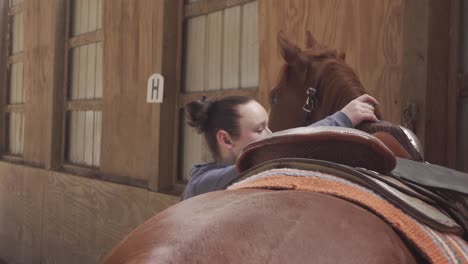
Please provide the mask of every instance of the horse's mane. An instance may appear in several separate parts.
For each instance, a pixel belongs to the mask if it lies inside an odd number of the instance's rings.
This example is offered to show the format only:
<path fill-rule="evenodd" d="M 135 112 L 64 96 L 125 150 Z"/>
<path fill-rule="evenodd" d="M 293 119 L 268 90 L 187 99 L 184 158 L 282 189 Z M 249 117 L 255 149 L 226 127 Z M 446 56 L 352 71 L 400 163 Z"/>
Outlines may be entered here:
<path fill-rule="evenodd" d="M 351 101 L 361 95 L 366 93 L 362 84 L 354 71 L 342 60 L 327 56 L 327 58 L 321 62 L 315 76 L 318 101 L 320 102 L 321 115 L 325 117 L 338 111 Z"/>

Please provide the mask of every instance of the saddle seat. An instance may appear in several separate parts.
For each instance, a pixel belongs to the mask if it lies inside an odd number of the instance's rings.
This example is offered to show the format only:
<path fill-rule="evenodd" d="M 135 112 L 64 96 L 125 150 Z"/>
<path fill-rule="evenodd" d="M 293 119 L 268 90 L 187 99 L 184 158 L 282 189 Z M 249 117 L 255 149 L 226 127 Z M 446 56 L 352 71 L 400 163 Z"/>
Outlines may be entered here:
<path fill-rule="evenodd" d="M 317 126 L 319 127 L 305 127 L 295 128 L 273 133 L 265 138 L 251 143 L 244 147 L 237 161 L 237 168 L 240 173 L 254 166 L 270 160 L 281 158 L 304 158 L 325 160 L 354 167 L 361 167 L 382 173 L 387 173 L 394 169 L 396 162 L 395 156 L 391 150 L 377 138 L 365 132 L 356 129 L 340 127 Z"/>

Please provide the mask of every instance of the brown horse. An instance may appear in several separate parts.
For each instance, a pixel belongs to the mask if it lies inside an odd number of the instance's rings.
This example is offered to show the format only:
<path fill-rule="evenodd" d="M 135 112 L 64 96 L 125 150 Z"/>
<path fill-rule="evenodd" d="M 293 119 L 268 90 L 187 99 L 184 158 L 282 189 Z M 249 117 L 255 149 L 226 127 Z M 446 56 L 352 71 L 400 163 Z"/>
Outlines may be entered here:
<path fill-rule="evenodd" d="M 175 205 L 152 218 L 140 226 L 129 235 L 113 250 L 104 263 L 259 263 L 418 263 L 396 232 L 377 216 L 362 208 L 344 200 L 323 194 L 305 191 L 234 190 L 209 193 L 192 198 Z"/>
<path fill-rule="evenodd" d="M 339 53 L 335 50 L 318 43 L 314 38 L 310 32 L 307 32 L 307 50 L 302 50 L 286 39 L 281 32 L 278 36 L 278 42 L 282 56 L 286 62 L 280 72 L 280 77 L 278 83 L 270 93 L 270 121 L 269 126 L 272 131 L 277 131 L 305 125 L 305 113 L 302 107 L 307 97 L 306 93 L 308 88 L 314 88 L 316 91 L 313 97 L 313 108 L 310 113 L 310 123 L 318 121 L 340 110 L 352 100 L 366 93 L 364 88 L 356 74 L 344 61 L 345 57 L 345 53 Z M 377 118 L 381 118 L 379 107 L 376 105 L 376 114 Z M 284 109 L 288 109 L 287 113 Z"/>
<path fill-rule="evenodd" d="M 331 115 L 340 110 L 355 98 L 367 93 L 358 77 L 351 67 L 345 63 L 345 54 L 317 42 L 311 33 L 307 32 L 306 50 L 302 50 L 286 39 L 280 31 L 278 35 L 278 42 L 282 56 L 286 63 L 282 67 L 278 83 L 270 92 L 269 128 L 273 131 L 278 131 L 308 125 Z M 409 129 L 386 122 L 373 123 L 365 122 L 356 128 L 374 135 L 385 143 L 394 153 L 398 157 L 423 161 L 423 150 L 418 138 Z M 376 118 L 382 119 L 378 104 L 375 109 Z M 309 89 L 313 89 L 311 95 Z"/>

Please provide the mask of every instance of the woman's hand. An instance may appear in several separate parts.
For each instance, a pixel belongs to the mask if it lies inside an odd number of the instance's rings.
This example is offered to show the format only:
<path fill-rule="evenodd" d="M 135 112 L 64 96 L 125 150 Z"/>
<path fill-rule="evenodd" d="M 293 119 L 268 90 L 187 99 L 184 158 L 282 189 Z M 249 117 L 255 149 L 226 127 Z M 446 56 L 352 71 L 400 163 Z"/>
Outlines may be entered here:
<path fill-rule="evenodd" d="M 341 110 L 351 121 L 354 127 L 364 121 L 372 121 L 376 122 L 378 120 L 374 113 L 374 106 L 379 104 L 377 100 L 368 94 L 364 94 L 349 103 Z"/>

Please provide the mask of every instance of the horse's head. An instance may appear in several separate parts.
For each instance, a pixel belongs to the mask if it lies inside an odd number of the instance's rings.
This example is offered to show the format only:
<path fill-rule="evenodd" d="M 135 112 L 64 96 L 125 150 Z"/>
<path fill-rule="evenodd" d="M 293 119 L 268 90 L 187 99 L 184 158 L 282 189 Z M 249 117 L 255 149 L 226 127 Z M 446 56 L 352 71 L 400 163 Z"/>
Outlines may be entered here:
<path fill-rule="evenodd" d="M 307 32 L 307 42 L 306 49 L 302 50 L 294 44 L 287 40 L 281 32 L 278 35 L 278 42 L 282 56 L 286 63 L 282 67 L 277 85 L 270 91 L 270 130 L 276 131 L 305 125 L 319 120 L 338 111 L 353 99 L 365 93 L 361 83 L 354 72 L 344 61 L 346 55 L 317 42 L 310 32 Z M 309 104 L 304 108 L 309 108 L 310 112 L 302 110 L 308 98 L 309 87 L 315 89 L 315 94 L 310 96 Z"/>

